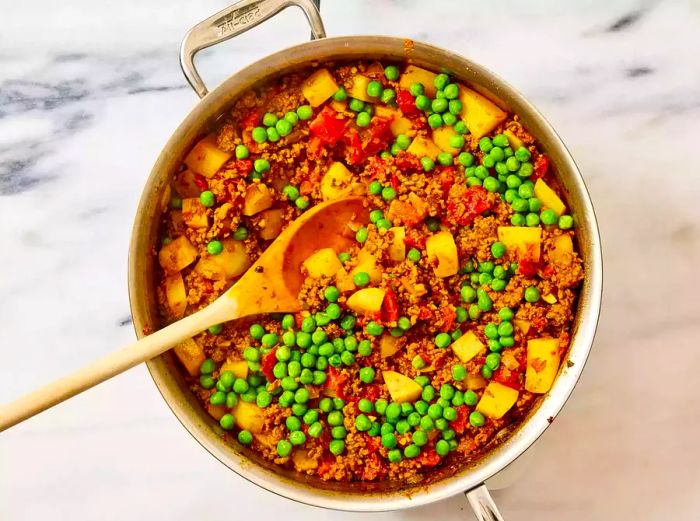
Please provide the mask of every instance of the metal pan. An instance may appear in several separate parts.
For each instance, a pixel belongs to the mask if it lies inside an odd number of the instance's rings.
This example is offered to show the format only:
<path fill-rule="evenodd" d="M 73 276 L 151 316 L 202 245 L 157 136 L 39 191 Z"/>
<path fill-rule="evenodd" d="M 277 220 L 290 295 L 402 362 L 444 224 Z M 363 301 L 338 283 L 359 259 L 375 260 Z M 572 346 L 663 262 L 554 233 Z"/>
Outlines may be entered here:
<path fill-rule="evenodd" d="M 326 482 L 274 466 L 233 440 L 224 441 L 224 433 L 191 394 L 178 366 L 169 352 L 147 363 L 148 368 L 163 397 L 183 425 L 204 448 L 236 473 L 267 490 L 296 501 L 321 507 L 351 511 L 384 511 L 424 505 L 464 492 L 480 520 L 502 520 L 483 483 L 518 457 L 540 436 L 563 406 L 579 379 L 594 339 L 602 297 L 602 257 L 598 227 L 590 198 L 579 170 L 561 140 L 543 116 L 518 92 L 485 68 L 455 53 L 423 43 L 386 36 L 362 36 L 327 38 L 317 7 L 311 0 L 244 0 L 212 16 L 189 31 L 182 44 L 181 61 L 184 74 L 201 100 L 175 131 L 158 158 L 146 183 L 135 220 L 129 254 L 129 291 L 134 325 L 139 338 L 160 326 L 155 296 L 155 247 L 158 243 L 158 225 L 169 183 L 181 160 L 197 139 L 245 91 L 291 71 L 316 63 L 374 59 L 398 62 L 407 61 L 429 69 L 449 71 L 454 78 L 482 92 L 504 109 L 517 113 L 551 159 L 565 198 L 574 216 L 586 275 L 580 294 L 569 353 L 550 392 L 541 398 L 524 421 L 514 431 L 500 433 L 497 442 L 483 457 L 467 466 L 442 469 L 430 484 L 378 483 L 366 488 Z M 240 34 L 271 17 L 288 6 L 300 7 L 310 24 L 313 40 L 270 55 L 232 75 L 210 93 L 194 67 L 193 56 L 200 50 Z"/>

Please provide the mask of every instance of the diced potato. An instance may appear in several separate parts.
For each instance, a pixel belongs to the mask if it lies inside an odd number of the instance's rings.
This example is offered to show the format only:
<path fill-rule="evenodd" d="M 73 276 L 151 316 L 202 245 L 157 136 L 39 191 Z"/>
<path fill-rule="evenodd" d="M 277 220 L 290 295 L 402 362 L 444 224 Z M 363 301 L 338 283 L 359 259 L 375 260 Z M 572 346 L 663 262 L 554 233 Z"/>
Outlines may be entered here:
<path fill-rule="evenodd" d="M 211 255 L 204 255 L 197 263 L 194 267 L 194 271 L 203 277 L 209 280 L 224 280 L 226 277 L 226 273 L 222 265 L 216 257 Z"/>
<path fill-rule="evenodd" d="M 373 103 L 379 100 L 377 98 L 373 98 L 367 94 L 367 87 L 371 80 L 371 79 L 365 76 L 357 74 L 352 78 L 352 85 L 348 91 L 348 95 L 353 98 L 359 99 L 363 101 Z"/>
<path fill-rule="evenodd" d="M 386 385 L 393 401 L 398 403 L 413 402 L 420 397 L 423 389 L 419 384 L 412 379 L 402 374 L 392 371 L 383 371 L 382 374 Z"/>
<path fill-rule="evenodd" d="M 563 234 L 553 238 L 553 247 L 547 254 L 549 261 L 564 266 L 570 266 L 573 261 L 574 255 L 572 237 L 568 234 Z"/>
<path fill-rule="evenodd" d="M 526 335 L 528 332 L 531 326 L 531 322 L 526 320 L 518 319 L 514 319 L 513 322 L 514 326 L 519 329 L 522 333 Z"/>
<path fill-rule="evenodd" d="M 331 200 L 340 198 L 349 195 L 352 190 L 351 184 L 353 180 L 353 175 L 346 167 L 343 163 L 335 161 L 331 164 L 321 180 L 321 193 L 324 200 Z"/>
<path fill-rule="evenodd" d="M 346 304 L 348 308 L 358 313 L 374 313 L 380 311 L 386 292 L 386 290 L 382 288 L 363 288 L 353 293 L 348 299 Z"/>
<path fill-rule="evenodd" d="M 534 189 L 534 194 L 541 202 L 544 208 L 553 209 L 557 215 L 560 216 L 565 212 L 566 206 L 552 188 L 548 186 L 544 180 L 540 178 L 535 182 Z"/>
<path fill-rule="evenodd" d="M 323 103 L 334 94 L 339 88 L 332 75 L 327 69 L 323 68 L 316 71 L 307 78 L 302 85 L 302 93 L 312 107 L 317 107 Z"/>
<path fill-rule="evenodd" d="M 542 233 L 542 229 L 537 227 L 498 226 L 498 239 L 510 250 L 515 250 L 520 255 L 527 255 L 535 262 L 539 261 L 540 255 L 540 246 Z"/>
<path fill-rule="evenodd" d="M 525 389 L 531 392 L 541 394 L 549 391 L 557 374 L 561 361 L 559 353 L 559 341 L 555 338 L 539 338 L 529 340 L 527 346 L 527 363 L 525 379 Z"/>
<path fill-rule="evenodd" d="M 458 253 L 454 239 L 450 232 L 445 230 L 432 235 L 426 240 L 426 249 L 428 256 L 436 258 L 438 263 L 434 268 L 436 276 L 442 278 L 457 274 L 459 267 Z"/>
<path fill-rule="evenodd" d="M 219 421 L 224 415 L 228 413 L 228 409 L 223 405 L 212 405 L 209 403 L 207 403 L 207 411 L 215 420 Z"/>
<path fill-rule="evenodd" d="M 404 242 L 405 236 L 405 227 L 393 227 L 388 230 L 393 234 L 392 241 L 389 246 L 388 251 L 391 259 L 396 262 L 400 262 L 404 260 L 406 255 L 406 247 Z"/>
<path fill-rule="evenodd" d="M 367 272 L 370 276 L 370 280 L 375 283 L 381 281 L 382 270 L 377 264 L 377 260 L 373 254 L 364 249 L 363 249 L 358 252 L 358 264 L 351 270 L 350 274 L 353 276 L 360 272 Z"/>
<path fill-rule="evenodd" d="M 169 213 L 171 223 L 173 230 L 177 231 L 181 234 L 184 229 L 184 220 L 182 216 L 182 210 L 171 210 Z"/>
<path fill-rule="evenodd" d="M 163 246 L 159 253 L 159 263 L 164 270 L 169 273 L 174 273 L 178 272 L 193 262 L 197 257 L 197 250 L 185 236 L 180 236 L 168 244 Z"/>
<path fill-rule="evenodd" d="M 425 95 L 433 99 L 437 91 L 434 85 L 434 80 L 437 74 L 427 70 L 409 64 L 405 69 L 399 80 L 399 85 L 403 90 L 408 90 L 413 83 L 421 83 L 424 87 Z"/>
<path fill-rule="evenodd" d="M 477 390 L 486 387 L 487 381 L 479 374 L 467 374 L 467 377 L 463 381 L 463 382 L 467 389 L 472 390 Z"/>
<path fill-rule="evenodd" d="M 232 154 L 218 148 L 216 134 L 210 134 L 197 143 L 183 161 L 189 169 L 208 178 L 212 177 L 230 158 Z"/>
<path fill-rule="evenodd" d="M 345 269 L 346 268 L 342 267 L 335 273 L 335 280 L 336 286 L 340 292 L 344 292 L 343 293 L 355 290 L 356 287 L 354 283 L 353 278 Z"/>
<path fill-rule="evenodd" d="M 247 216 L 251 216 L 256 214 L 271 207 L 273 203 L 272 194 L 266 185 L 262 183 L 255 183 L 248 186 L 246 190 L 246 194 L 244 198 L 243 215 Z"/>
<path fill-rule="evenodd" d="M 166 277 L 164 281 L 166 299 L 171 316 L 175 318 L 180 318 L 184 315 L 187 304 L 187 294 L 184 282 L 181 273 L 177 272 Z"/>
<path fill-rule="evenodd" d="M 549 304 L 555 304 L 557 301 L 557 297 L 552 294 L 544 294 L 546 295 L 542 295 L 542 300 Z"/>
<path fill-rule="evenodd" d="M 407 152 L 412 154 L 420 158 L 427 156 L 434 160 L 436 159 L 441 150 L 432 140 L 419 136 L 412 141 L 407 150 Z"/>
<path fill-rule="evenodd" d="M 462 109 L 461 116 L 474 139 L 479 139 L 488 133 L 507 118 L 507 113 L 501 109 L 491 101 L 482 95 L 471 89 L 460 85 L 460 96 L 459 98 L 462 103 Z"/>
<path fill-rule="evenodd" d="M 242 241 L 238 241 L 232 238 L 228 238 L 221 241 L 224 248 L 222 253 L 213 257 L 221 264 L 225 272 L 226 278 L 234 278 L 244 273 L 252 264 L 244 245 Z"/>
<path fill-rule="evenodd" d="M 268 448 L 272 448 L 276 447 L 277 441 L 271 434 L 255 433 L 254 432 L 253 436 L 257 443 L 263 446 Z"/>
<path fill-rule="evenodd" d="M 199 197 L 201 193 L 201 190 L 194 180 L 195 172 L 189 169 L 187 169 L 176 175 L 173 183 L 176 193 L 182 198 L 186 198 Z"/>
<path fill-rule="evenodd" d="M 248 363 L 244 360 L 234 361 L 227 359 L 221 367 L 220 370 L 220 374 L 229 371 L 233 373 L 235 377 L 243 379 L 247 379 L 249 368 Z"/>
<path fill-rule="evenodd" d="M 258 433 L 261 431 L 264 424 L 264 417 L 262 409 L 254 403 L 250 403 L 240 400 L 232 410 L 237 426 L 241 429 L 248 430 L 252 433 Z"/>
<path fill-rule="evenodd" d="M 476 406 L 476 410 L 480 412 L 485 416 L 492 419 L 499 419 L 505 415 L 516 402 L 519 394 L 517 390 L 494 381 L 491 381 L 487 386 L 484 391 L 481 398 Z"/>
<path fill-rule="evenodd" d="M 199 369 L 206 358 L 203 350 L 195 340 L 190 338 L 185 340 L 173 348 L 175 354 L 187 371 L 192 376 L 197 376 L 200 374 Z"/>
<path fill-rule="evenodd" d="M 283 210 L 279 209 L 270 209 L 261 212 L 261 220 L 262 228 L 259 233 L 260 237 L 265 240 L 271 240 L 278 236 L 282 229 L 284 223 L 283 216 Z"/>
<path fill-rule="evenodd" d="M 303 264 L 309 276 L 315 279 L 317 279 L 323 276 L 331 277 L 336 274 L 342 266 L 335 252 L 332 248 L 325 248 L 315 252 L 304 261 Z"/>
<path fill-rule="evenodd" d="M 187 198 L 182 200 L 182 214 L 184 223 L 189 227 L 199 229 L 208 227 L 208 220 L 207 209 L 201 203 L 199 198 Z"/>
<path fill-rule="evenodd" d="M 451 344 L 451 347 L 456 356 L 464 363 L 468 362 L 476 356 L 485 352 L 485 346 L 478 338 L 473 331 L 468 331 Z"/>
<path fill-rule="evenodd" d="M 413 128 L 413 123 L 407 118 L 402 116 L 399 110 L 381 105 L 377 105 L 374 112 L 376 116 L 385 118 L 389 117 L 393 119 L 390 125 L 390 129 L 393 135 L 397 136 L 400 134 L 405 134 Z"/>
<path fill-rule="evenodd" d="M 509 145 L 513 151 L 517 150 L 519 148 L 524 145 L 523 141 L 518 138 L 514 133 L 509 130 L 505 130 L 503 133 L 507 137 Z"/>
<path fill-rule="evenodd" d="M 450 139 L 457 134 L 452 127 L 446 126 L 442 126 L 432 131 L 432 139 L 437 146 L 444 152 L 448 152 L 452 154 L 452 155 L 456 155 L 460 150 L 451 146 L 450 143 Z"/>
<path fill-rule="evenodd" d="M 310 457 L 308 451 L 302 448 L 296 448 L 292 455 L 292 460 L 294 464 L 295 468 L 298 472 L 305 472 L 313 470 L 318 467 L 318 461 L 315 459 Z"/>
<path fill-rule="evenodd" d="M 395 354 L 399 349 L 399 339 L 389 334 L 385 333 L 381 337 L 379 342 L 380 354 L 382 358 L 387 358 Z"/>
<path fill-rule="evenodd" d="M 347 103 L 346 101 L 342 101 L 332 100 L 329 104 L 330 107 L 337 112 L 341 113 L 345 111 L 347 107 Z"/>

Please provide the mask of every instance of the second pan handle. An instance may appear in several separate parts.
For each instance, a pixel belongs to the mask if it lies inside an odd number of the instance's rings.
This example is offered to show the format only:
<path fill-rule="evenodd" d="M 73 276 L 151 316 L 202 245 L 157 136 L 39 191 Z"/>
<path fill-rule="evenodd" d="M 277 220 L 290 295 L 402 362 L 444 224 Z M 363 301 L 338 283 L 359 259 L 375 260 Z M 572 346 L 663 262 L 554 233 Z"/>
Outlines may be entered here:
<path fill-rule="evenodd" d="M 464 493 L 467 498 L 474 513 L 479 521 L 504 521 L 493 500 L 486 486 L 483 484 Z"/>
<path fill-rule="evenodd" d="M 316 3 L 312 0 L 242 0 L 204 20 L 188 31 L 183 40 L 180 53 L 180 61 L 183 72 L 187 80 L 201 99 L 209 92 L 194 64 L 194 56 L 199 51 L 243 33 L 270 18 L 286 8 L 292 6 L 296 6 L 302 9 L 311 28 L 311 36 L 313 40 L 325 37 L 325 29 Z"/>

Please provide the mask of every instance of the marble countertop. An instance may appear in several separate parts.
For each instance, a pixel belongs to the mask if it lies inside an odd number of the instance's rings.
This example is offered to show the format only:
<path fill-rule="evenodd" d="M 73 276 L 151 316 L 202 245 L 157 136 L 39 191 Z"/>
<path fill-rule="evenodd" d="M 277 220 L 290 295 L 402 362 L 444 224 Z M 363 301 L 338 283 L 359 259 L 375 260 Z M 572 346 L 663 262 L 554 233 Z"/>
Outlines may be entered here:
<path fill-rule="evenodd" d="M 493 495 L 508 520 L 696 520 L 700 518 L 700 401 L 697 380 L 700 299 L 696 274 L 700 259 L 700 173 L 694 160 L 700 128 L 700 2 L 694 1 L 596 0 L 565 2 L 369 0 L 358 1 L 324 0 L 322 8 L 328 34 L 390 34 L 423 40 L 457 51 L 491 68 L 529 97 L 555 126 L 584 172 L 600 222 L 605 258 L 605 298 L 596 343 L 584 376 L 567 406 L 538 444 L 519 480 Z M 228 4 L 224 1 L 147 0 L 140 2 L 39 1 L 6 3 L 0 40 L 0 339 L 0 402 L 5 402 L 133 339 L 126 285 L 126 259 L 133 216 L 146 175 L 167 138 L 198 100 L 181 75 L 177 57 L 180 38 L 190 26 Z M 463 496 L 410 511 L 360 516 L 312 509 L 266 493 L 226 469 L 190 438 L 161 399 L 142 366 L 0 435 L 0 520 L 235 519 L 292 519 L 471 519 Z M 265 26 L 204 53 L 198 63 L 211 86 L 255 59 L 309 37 L 301 14 L 290 9 Z"/>

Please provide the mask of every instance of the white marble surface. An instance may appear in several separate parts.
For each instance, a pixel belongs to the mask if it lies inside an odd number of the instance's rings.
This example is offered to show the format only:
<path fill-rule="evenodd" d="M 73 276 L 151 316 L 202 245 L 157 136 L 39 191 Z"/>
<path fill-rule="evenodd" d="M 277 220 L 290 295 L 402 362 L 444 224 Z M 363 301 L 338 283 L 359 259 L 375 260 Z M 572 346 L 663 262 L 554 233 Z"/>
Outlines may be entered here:
<path fill-rule="evenodd" d="M 588 0 L 579 2 L 453 1 L 324 0 L 322 8 L 329 35 L 365 33 L 409 36 L 453 49 L 488 66 L 529 96 L 557 128 L 585 174 L 600 221 L 605 257 L 604 307 L 594 351 L 574 397 L 543 438 L 522 480 L 494 495 L 508 520 L 700 520 L 700 403 L 696 373 L 700 364 L 697 267 L 700 263 L 700 173 L 696 157 L 700 123 L 700 4 L 695 0 L 673 2 Z M 189 26 L 226 5 L 226 0 L 15 2 L 1 3 L 0 81 L 0 402 L 7 401 L 132 339 L 126 284 L 126 257 L 131 224 L 143 182 L 163 143 L 197 100 L 181 76 L 177 58 L 179 40 Z M 164 404 L 142 366 L 0 436 L 0 520 L 246 519 L 471 519 L 463 497 L 410 511 L 360 516 L 312 509 L 266 493 L 226 470 L 191 439 Z M 203 54 L 202 73 L 211 85 L 259 57 L 306 38 L 309 33 L 298 12 L 288 11 L 266 26 Z"/>

